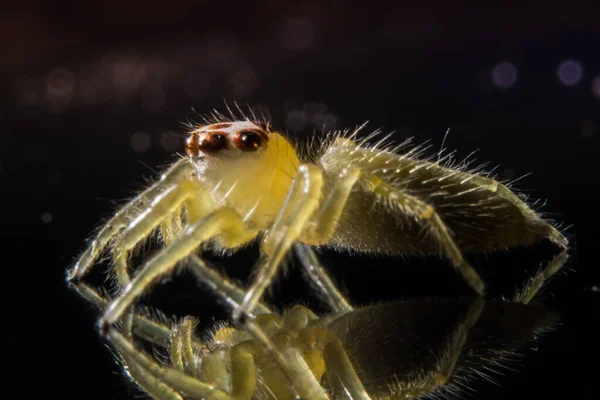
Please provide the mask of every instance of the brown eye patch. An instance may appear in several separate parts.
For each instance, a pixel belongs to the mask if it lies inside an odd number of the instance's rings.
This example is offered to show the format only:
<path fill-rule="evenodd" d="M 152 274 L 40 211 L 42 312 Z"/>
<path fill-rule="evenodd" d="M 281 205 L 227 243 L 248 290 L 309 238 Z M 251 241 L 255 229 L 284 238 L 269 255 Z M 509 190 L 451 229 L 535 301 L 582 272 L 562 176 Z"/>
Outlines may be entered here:
<path fill-rule="evenodd" d="M 228 145 L 228 141 L 226 133 L 221 132 L 208 132 L 200 141 L 198 147 L 200 151 L 208 153 L 215 152 L 221 150 L 226 149 Z"/>
<path fill-rule="evenodd" d="M 187 139 L 186 148 L 186 152 L 188 156 L 193 157 L 198 156 L 199 150 L 199 136 L 198 132 L 193 132 L 189 138 Z"/>
<path fill-rule="evenodd" d="M 267 140 L 267 136 L 264 132 L 260 132 L 253 130 L 244 130 L 235 134 L 233 141 L 238 148 L 243 151 L 256 151 Z"/>

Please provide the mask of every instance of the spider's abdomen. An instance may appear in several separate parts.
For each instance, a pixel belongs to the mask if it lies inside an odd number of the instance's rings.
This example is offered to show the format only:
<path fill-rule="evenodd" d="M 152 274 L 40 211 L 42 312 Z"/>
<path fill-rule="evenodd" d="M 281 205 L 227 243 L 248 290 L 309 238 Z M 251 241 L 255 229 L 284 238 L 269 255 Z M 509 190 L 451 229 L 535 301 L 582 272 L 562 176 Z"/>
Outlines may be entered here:
<path fill-rule="evenodd" d="M 437 372 L 440 361 L 447 358 L 452 349 L 449 345 L 453 336 L 458 334 L 457 327 L 465 318 L 473 301 L 465 300 L 452 301 L 430 300 L 375 305 L 349 312 L 333 321 L 327 328 L 338 336 L 366 390 L 370 393 L 389 393 L 390 389 L 401 398 L 412 392 L 427 391 L 426 377 Z M 470 331 L 450 381 L 450 385 L 476 376 L 477 371 L 501 366 L 503 361 L 535 339 L 537 333 L 552 327 L 558 316 L 544 307 L 517 303 L 501 303 L 487 302 L 475 325 Z M 431 391 L 438 388 L 432 386 Z"/>
<path fill-rule="evenodd" d="M 362 176 L 375 176 L 400 193 L 416 199 L 424 205 L 432 207 L 449 229 L 458 247 L 465 251 L 475 250 L 479 251 L 531 245 L 543 237 L 556 237 L 558 242 L 562 236 L 527 206 L 525 202 L 504 185 L 488 177 L 451 168 L 447 168 L 432 162 L 417 160 L 392 153 L 359 148 L 351 149 L 337 148 L 322 158 L 329 173 L 329 185 L 334 184 L 337 172 L 351 164 L 362 170 Z M 406 208 L 401 213 L 397 212 L 398 205 L 359 186 L 352 192 L 344 209 L 331 244 L 346 248 L 390 254 L 411 253 L 427 253 L 439 251 L 439 245 L 426 237 L 428 230 L 423 227 L 419 211 Z"/>

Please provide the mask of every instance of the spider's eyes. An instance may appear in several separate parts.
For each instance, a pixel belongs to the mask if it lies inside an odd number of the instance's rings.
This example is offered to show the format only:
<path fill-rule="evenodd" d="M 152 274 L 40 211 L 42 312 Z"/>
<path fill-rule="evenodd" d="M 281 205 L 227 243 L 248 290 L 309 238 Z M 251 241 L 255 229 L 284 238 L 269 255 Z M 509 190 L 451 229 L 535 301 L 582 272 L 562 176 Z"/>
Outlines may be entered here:
<path fill-rule="evenodd" d="M 234 142 L 239 149 L 243 151 L 256 151 L 262 144 L 266 136 L 264 133 L 251 130 L 244 130 L 236 133 L 234 138 Z"/>
<path fill-rule="evenodd" d="M 198 144 L 198 149 L 203 152 L 209 153 L 218 151 L 227 148 L 228 144 L 228 140 L 226 134 L 219 132 L 211 132 L 205 136 Z"/>

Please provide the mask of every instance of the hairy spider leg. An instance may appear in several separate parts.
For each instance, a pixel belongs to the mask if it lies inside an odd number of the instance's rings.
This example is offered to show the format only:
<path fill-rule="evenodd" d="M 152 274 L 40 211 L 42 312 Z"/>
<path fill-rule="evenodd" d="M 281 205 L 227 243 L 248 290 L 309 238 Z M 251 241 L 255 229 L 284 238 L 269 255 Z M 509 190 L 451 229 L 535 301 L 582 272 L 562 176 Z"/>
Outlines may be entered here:
<path fill-rule="evenodd" d="M 529 304 L 546 282 L 558 271 L 559 271 L 569 258 L 567 249 L 564 248 L 550 260 L 545 267 L 540 267 L 535 275 L 527 280 L 527 282 L 522 289 L 518 290 L 513 301 L 525 304 Z"/>
<path fill-rule="evenodd" d="M 478 274 L 474 269 L 464 258 L 451 236 L 447 227 L 433 206 L 393 186 L 386 183 L 374 175 L 368 175 L 365 179 L 365 184 L 366 188 L 380 196 L 388 202 L 400 212 L 407 215 L 412 215 L 420 222 L 428 227 L 436 240 L 441 245 L 444 252 L 467 283 L 477 294 L 483 295 L 484 291 L 484 284 Z"/>
<path fill-rule="evenodd" d="M 281 350 L 275 346 L 263 330 L 267 327 L 261 317 L 271 317 L 265 314 L 259 316 L 256 323 L 248 319 L 247 330 L 252 333 L 256 340 L 270 352 L 287 376 L 291 378 L 294 389 L 299 387 L 304 399 L 327 399 L 326 395 L 319 383 L 303 360 L 297 349 L 285 348 Z M 142 354 L 130 352 L 134 347 L 122 334 L 110 332 L 108 338 L 123 356 L 132 378 L 151 393 L 165 393 L 172 396 L 160 381 L 166 376 L 156 374 L 156 370 L 149 366 L 148 362 L 154 363 L 154 367 L 160 367 Z M 354 397 L 366 399 L 366 394 L 341 345 L 331 344 L 332 338 L 328 336 L 327 353 L 333 368 L 343 367 L 338 373 L 345 381 L 351 391 L 358 390 Z M 227 303 L 233 306 L 231 298 L 242 298 L 243 290 L 232 283 L 222 284 L 228 281 L 206 265 L 195 255 L 192 259 L 192 271 L 197 270 L 203 283 L 209 283 L 210 288 L 225 287 L 227 290 L 214 289 Z M 174 366 L 186 364 L 193 372 L 193 351 L 191 347 L 191 327 L 182 326 L 172 334 L 172 349 L 182 349 L 170 352 Z M 316 317 L 311 311 L 303 307 L 294 307 L 285 314 L 283 320 L 285 325 L 292 329 L 302 329 Z M 224 366 L 215 365 L 216 356 L 208 356 L 209 360 L 213 360 L 212 367 L 206 369 L 202 376 L 204 381 L 211 380 L 218 386 L 195 388 L 199 390 L 213 390 L 213 387 L 223 386 L 216 378 L 224 376 Z M 150 336 L 157 342 L 156 336 L 165 336 L 164 330 L 157 333 L 156 323 L 136 316 L 133 324 L 151 332 L 140 336 Z M 77 287 L 82 295 L 98 306 L 102 308 L 108 303 L 82 283 Z M 242 392 L 248 391 L 256 385 L 246 380 L 251 379 L 245 374 L 234 373 L 239 381 L 238 387 L 247 387 Z M 245 371 L 253 366 L 246 359 L 248 354 L 238 349 L 235 353 L 241 364 L 241 369 Z M 321 271 L 320 276 L 331 283 L 325 272 Z M 185 379 L 181 383 L 174 382 L 175 387 L 186 384 Z M 180 337 L 177 332 L 185 332 Z M 268 310 L 263 304 L 258 305 Z M 154 380 L 149 378 L 154 376 Z"/>
<path fill-rule="evenodd" d="M 182 373 L 187 370 L 191 376 L 199 377 L 203 384 L 193 384 L 187 375 L 181 375 L 169 370 L 165 370 L 134 347 L 128 338 L 112 329 L 107 338 L 122 356 L 132 378 L 151 395 L 163 393 L 166 398 L 175 398 L 176 393 L 162 383 L 163 379 L 180 391 L 194 390 L 193 394 L 210 398 L 226 398 L 216 390 L 225 390 L 226 384 L 223 380 L 227 375 L 225 367 L 219 359 L 218 354 L 211 354 L 204 360 L 202 372 L 198 371 L 193 352 L 198 350 L 198 344 L 192 341 L 193 324 L 188 318 L 169 334 L 169 329 L 145 317 L 136 314 L 134 318 L 135 332 L 140 336 L 146 338 L 157 344 L 164 346 L 167 339 L 171 337 L 170 356 L 175 369 Z M 275 316 L 270 313 L 257 316 L 256 323 L 252 322 L 248 330 L 256 335 L 255 339 L 282 364 L 285 372 L 293 377 L 293 387 L 297 387 L 305 399 L 327 399 L 326 395 L 297 349 L 279 348 L 275 346 L 265 332 Z M 232 347 L 233 368 L 232 372 L 233 386 L 232 399 L 251 398 L 256 386 L 253 360 L 247 359 L 261 349 L 247 344 Z M 288 311 L 279 324 L 292 329 L 302 329 L 317 316 L 304 307 L 298 306 Z M 80 284 L 76 288 L 82 296 L 100 308 L 106 307 L 110 303 L 86 285 Z M 198 268 L 215 273 L 201 263 Z M 243 293 L 242 289 L 234 286 L 239 296 Z M 214 397 L 210 397 L 207 392 L 213 393 Z M 225 298 L 229 295 L 221 293 Z M 210 386 L 204 385 L 210 381 Z"/>
<path fill-rule="evenodd" d="M 193 168 L 188 159 L 181 159 L 166 171 L 157 182 L 136 197 L 118 211 L 102 228 L 76 262 L 75 266 L 68 271 L 67 276 L 67 281 L 75 283 L 82 278 L 92 266 L 111 240 L 116 235 L 142 214 L 152 202 L 161 192 L 177 183 L 187 173 L 191 172 Z"/>
<path fill-rule="evenodd" d="M 467 284 L 479 295 L 484 294 L 484 284 L 479 275 L 475 270 L 464 258 L 461 251 L 452 236 L 450 229 L 436 209 L 434 204 L 418 197 L 389 182 L 387 176 L 381 176 L 377 171 L 384 173 L 389 162 L 396 161 L 398 168 L 403 158 L 388 157 L 382 152 L 371 152 L 367 149 L 361 149 L 353 142 L 345 138 L 339 138 L 327 150 L 327 161 L 322 163 L 326 178 L 340 170 L 344 171 L 355 170 L 359 177 L 354 186 L 366 193 L 372 193 L 378 196 L 382 205 L 394 212 L 413 218 L 422 226 L 428 229 L 432 237 L 441 247 L 442 252 L 452 263 L 455 269 L 460 273 Z M 495 193 L 505 204 L 520 209 L 525 215 L 523 224 L 532 223 L 539 224 L 538 228 L 528 227 L 536 231 L 531 234 L 538 239 L 546 238 L 560 247 L 562 253 L 566 253 L 568 246 L 568 240 L 554 227 L 547 222 L 539 218 L 511 191 L 492 179 L 481 183 L 481 189 Z M 360 196 L 358 191 L 350 193 L 351 197 L 346 196 L 345 202 L 356 201 L 352 196 L 356 193 Z M 432 164 L 422 164 L 418 167 L 412 167 L 416 170 L 425 165 L 424 171 L 436 165 Z M 537 275 L 537 284 L 541 286 L 544 280 L 543 275 Z M 477 178 L 475 175 L 465 175 L 464 182 Z M 348 160 L 348 154 L 357 153 L 351 160 Z M 329 235 L 335 236 L 335 230 L 330 230 Z M 330 226 L 334 227 L 336 221 L 332 219 Z M 352 186 L 352 181 L 348 181 L 347 189 Z M 448 176 L 442 176 L 438 179 L 443 179 Z M 344 180 L 340 175 L 339 180 Z M 321 239 L 329 239 L 325 236 Z"/>
<path fill-rule="evenodd" d="M 218 235 L 228 244 L 234 247 L 244 243 L 256 236 L 257 232 L 246 227 L 242 217 L 234 210 L 230 208 L 221 208 L 214 211 L 194 224 L 186 228 L 185 234 L 170 245 L 162 249 L 144 264 L 133 280 L 111 304 L 104 313 L 100 320 L 100 325 L 111 325 L 117 322 L 127 308 L 131 306 L 137 298 L 141 295 L 161 276 L 173 271 L 178 262 L 187 257 L 203 243 Z"/>
<path fill-rule="evenodd" d="M 165 189 L 155 197 L 150 205 L 122 231 L 113 239 L 113 253 L 114 263 L 119 285 L 121 290 L 131 282 L 128 271 L 128 261 L 129 253 L 153 231 L 159 226 L 166 244 L 173 239 L 174 235 L 181 232 L 180 227 L 180 221 L 181 208 L 185 205 L 188 223 L 193 223 L 210 211 L 212 204 L 204 188 L 191 173 L 187 176 L 183 176 L 172 186 Z M 124 319 L 124 325 L 123 332 L 128 336 L 131 331 L 131 312 Z"/>
<path fill-rule="evenodd" d="M 264 255 L 257 266 L 258 275 L 249 288 L 242 304 L 233 311 L 233 318 L 237 321 L 249 314 L 262 297 L 266 289 L 273 281 L 283 258 L 290 249 L 294 241 L 301 235 L 308 220 L 318 207 L 323 185 L 322 171 L 316 165 L 307 164 L 299 166 L 297 175 L 292 184 L 285 202 L 278 216 L 261 244 L 261 249 Z"/>
<path fill-rule="evenodd" d="M 344 296 L 328 274 L 315 253 L 309 246 L 299 243 L 294 243 L 294 249 L 297 257 L 309 280 L 317 290 L 321 298 L 331 309 L 336 314 L 340 314 L 354 309 L 345 296 Z"/>
<path fill-rule="evenodd" d="M 173 388 L 177 391 L 192 394 L 208 400 L 237 400 L 236 398 L 220 390 L 214 385 L 203 382 L 180 371 L 174 367 L 161 366 L 141 351 L 137 350 L 133 344 L 124 336 L 115 329 L 110 329 L 107 335 L 107 338 L 112 346 L 122 355 L 124 359 L 129 361 L 129 365 L 133 364 L 137 368 L 150 374 L 153 378 L 143 383 L 151 385 L 154 390 L 164 383 Z M 255 372 L 249 368 L 246 373 L 250 374 Z M 244 370 L 238 371 L 243 374 Z"/>
<path fill-rule="evenodd" d="M 162 212 L 163 208 L 167 207 L 172 199 L 177 184 L 186 174 L 192 171 L 191 164 L 184 159 L 176 163 L 163 174 L 160 180 L 135 198 L 117 212 L 100 231 L 74 266 L 67 274 L 67 278 L 70 282 L 80 280 L 89 270 L 98 257 L 110 242 L 117 237 L 115 243 L 119 245 L 114 249 L 113 257 L 118 287 L 118 292 L 129 283 L 130 279 L 127 269 L 127 259 L 129 251 L 145 238 L 150 231 L 160 222 L 160 215 L 155 214 Z M 126 335 L 131 335 L 132 321 L 133 315 L 130 313 L 123 318 L 123 330 Z M 146 216 L 155 216 L 158 218 L 146 220 Z"/>

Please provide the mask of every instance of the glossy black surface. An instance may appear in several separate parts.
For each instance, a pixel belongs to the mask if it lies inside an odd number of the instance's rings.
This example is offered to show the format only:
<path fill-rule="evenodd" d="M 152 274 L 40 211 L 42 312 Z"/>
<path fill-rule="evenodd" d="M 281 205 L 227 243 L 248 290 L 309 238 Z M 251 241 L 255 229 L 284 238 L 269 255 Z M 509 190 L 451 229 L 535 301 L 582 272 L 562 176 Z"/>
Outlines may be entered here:
<path fill-rule="evenodd" d="M 424 5 L 411 7 L 291 6 L 283 3 L 194 5 L 191 1 L 177 0 L 169 2 L 115 1 L 59 5 L 34 2 L 0 7 L 0 74 L 0 174 L 2 214 L 2 336 L 4 363 L 10 371 L 6 383 L 27 398 L 56 396 L 87 399 L 130 398 L 138 394 L 125 380 L 94 330 L 94 311 L 65 287 L 64 272 L 83 249 L 86 237 L 121 203 L 145 185 L 157 167 L 173 161 L 175 152 L 184 153 L 184 121 L 200 121 L 199 115 L 214 109 L 227 111 L 223 102 L 263 106 L 271 114 L 274 128 L 287 130 L 302 139 L 324 127 L 350 128 L 370 119 L 370 127 L 394 131 L 397 142 L 414 135 L 416 143 L 429 139 L 438 150 L 448 127 L 447 147 L 458 150 L 459 160 L 478 148 L 477 160 L 496 165 L 500 177 L 513 178 L 532 172 L 517 184 L 534 198 L 547 199 L 547 216 L 564 222 L 573 245 L 571 261 L 545 291 L 547 301 L 563 315 L 562 326 L 539 341 L 537 351 L 525 358 L 518 372 L 508 371 L 499 386 L 482 382 L 468 398 L 502 399 L 559 398 L 596 399 L 600 282 L 596 249 L 598 160 L 600 128 L 600 59 L 597 48 L 600 30 L 595 10 L 567 2 L 557 9 L 546 4 L 526 10 Z M 357 304 L 419 296 L 470 296 L 468 289 L 444 261 L 432 259 L 391 260 L 325 253 L 323 259 Z M 168 313 L 199 315 L 206 325 L 227 315 L 185 275 L 158 289 L 151 299 Z M 477 255 L 471 260 L 483 268 L 486 280 L 510 287 L 520 282 L 520 271 L 533 269 L 553 252 L 551 247 L 542 245 L 540 249 L 515 251 L 510 255 Z M 293 268 L 273 291 L 279 303 L 290 304 L 300 300 L 319 308 Z M 224 261 L 229 274 L 242 278 L 247 276 L 251 250 Z M 564 61 L 567 80 L 576 78 L 581 67 L 581 79 L 569 86 L 560 82 L 557 70 Z M 494 84 L 494 67 L 497 82 L 514 85 L 503 88 Z"/>

